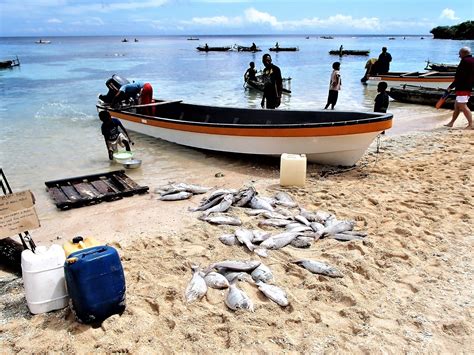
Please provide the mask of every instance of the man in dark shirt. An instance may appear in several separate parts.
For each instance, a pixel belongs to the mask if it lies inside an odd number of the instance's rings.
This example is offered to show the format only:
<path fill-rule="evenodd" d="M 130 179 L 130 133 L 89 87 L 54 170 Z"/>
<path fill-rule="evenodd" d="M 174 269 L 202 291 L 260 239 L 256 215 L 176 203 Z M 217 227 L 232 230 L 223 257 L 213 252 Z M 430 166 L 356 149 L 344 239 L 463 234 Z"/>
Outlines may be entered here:
<path fill-rule="evenodd" d="M 377 61 L 377 70 L 378 74 L 385 74 L 389 72 L 390 66 L 390 62 L 392 61 L 392 57 L 390 53 L 388 52 L 386 47 L 382 47 L 382 52 L 379 56 L 378 60 Z"/>
<path fill-rule="evenodd" d="M 257 80 L 256 75 L 257 71 L 255 68 L 255 64 L 254 62 L 250 62 L 249 64 L 249 68 L 247 70 L 244 75 L 244 81 L 247 82 L 248 80 L 255 81 Z"/>
<path fill-rule="evenodd" d="M 281 72 L 278 66 L 272 64 L 272 60 L 270 54 L 266 54 L 262 56 L 262 61 L 265 67 L 262 76 L 264 84 L 264 92 L 263 97 L 261 103 L 261 108 L 265 107 L 268 109 L 274 109 L 280 106 L 283 86 Z"/>
<path fill-rule="evenodd" d="M 377 112 L 386 113 L 389 105 L 389 97 L 387 93 L 386 94 L 386 90 L 388 86 L 386 82 L 382 81 L 383 82 L 379 82 L 377 89 L 378 93 L 379 93 L 376 97 L 374 101 L 375 101 L 374 108 L 374 112 Z"/>
<path fill-rule="evenodd" d="M 466 129 L 474 129 L 472 118 L 472 113 L 467 105 L 474 85 L 474 59 L 471 54 L 471 49 L 468 47 L 464 47 L 459 50 L 459 56 L 461 60 L 457 68 L 454 81 L 447 87 L 448 92 L 455 88 L 456 97 L 455 106 L 451 121 L 445 126 L 449 127 L 453 127 L 454 123 L 461 112 L 463 112 L 468 122 Z"/>
<path fill-rule="evenodd" d="M 133 144 L 129 136 L 127 131 L 119 120 L 111 117 L 110 113 L 107 111 L 99 111 L 99 117 L 102 122 L 101 131 L 104 137 L 105 141 L 108 151 L 109 159 L 112 160 L 113 158 L 113 153 L 118 151 L 118 145 L 125 147 L 126 151 L 131 151 L 130 144 Z"/>

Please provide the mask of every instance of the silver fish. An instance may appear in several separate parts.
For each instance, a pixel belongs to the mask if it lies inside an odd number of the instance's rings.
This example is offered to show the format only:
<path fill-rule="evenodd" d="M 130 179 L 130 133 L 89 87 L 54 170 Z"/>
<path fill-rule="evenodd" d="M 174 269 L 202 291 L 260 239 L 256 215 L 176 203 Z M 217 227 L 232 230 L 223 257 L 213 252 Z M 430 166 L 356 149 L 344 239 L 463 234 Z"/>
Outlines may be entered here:
<path fill-rule="evenodd" d="M 287 209 L 282 207 L 279 207 L 275 209 L 275 212 L 279 213 L 287 217 L 291 218 L 293 217 L 293 213 Z"/>
<path fill-rule="evenodd" d="M 291 208 L 293 208 L 297 206 L 297 204 L 289 194 L 285 192 L 279 191 L 275 196 L 275 202 L 276 204 Z"/>
<path fill-rule="evenodd" d="M 225 195 L 221 202 L 219 204 L 212 207 L 204 211 L 204 214 L 207 215 L 218 212 L 225 212 L 231 207 L 233 200 L 233 196 L 230 194 L 226 195 Z"/>
<path fill-rule="evenodd" d="M 204 211 L 218 204 L 222 201 L 223 196 L 219 196 L 211 200 L 207 200 L 204 202 L 199 206 L 195 208 L 189 208 L 189 211 L 195 212 L 198 211 Z"/>
<path fill-rule="evenodd" d="M 268 210 L 262 209 L 246 209 L 244 213 L 250 216 L 254 216 L 259 215 L 265 212 L 268 212 Z"/>
<path fill-rule="evenodd" d="M 286 230 L 292 232 L 298 232 L 313 231 L 310 227 L 303 225 L 302 225 L 298 223 L 298 225 L 293 225 L 292 223 L 290 229 L 289 226 L 291 225 L 287 225 L 286 227 Z"/>
<path fill-rule="evenodd" d="M 293 222 L 291 223 L 286 225 L 285 228 L 287 230 L 291 230 L 295 228 L 303 226 L 301 223 L 297 222 Z"/>
<path fill-rule="evenodd" d="M 298 236 L 298 237 L 292 240 L 290 244 L 291 245 L 294 247 L 299 248 L 309 248 L 312 244 L 314 242 L 314 238 L 309 237 L 305 236 Z"/>
<path fill-rule="evenodd" d="M 314 221 L 319 222 L 325 224 L 325 223 L 327 220 L 335 217 L 334 215 L 328 212 L 324 211 L 316 211 L 315 216 L 316 216 L 316 220 Z"/>
<path fill-rule="evenodd" d="M 214 263 L 209 266 L 210 269 L 217 268 L 223 268 L 236 271 L 243 271 L 247 272 L 253 270 L 261 264 L 261 262 L 257 260 L 227 260 L 223 261 Z"/>
<path fill-rule="evenodd" d="M 230 194 L 232 195 L 238 192 L 234 189 L 219 189 L 214 191 L 213 191 L 210 196 L 206 199 L 203 201 L 208 201 L 212 200 L 217 197 L 226 195 Z"/>
<path fill-rule="evenodd" d="M 227 269 L 219 269 L 219 274 L 223 276 L 230 283 L 234 281 L 235 280 L 241 281 L 245 281 L 250 283 L 254 283 L 254 282 L 250 275 L 244 272 L 240 271 L 230 271 Z"/>
<path fill-rule="evenodd" d="M 159 199 L 163 201 L 173 201 L 182 200 L 190 198 L 193 194 L 189 192 L 183 191 L 175 193 L 163 196 L 163 194 Z"/>
<path fill-rule="evenodd" d="M 260 244 L 260 247 L 267 249 L 271 249 L 273 250 L 282 248 L 290 243 L 294 239 L 298 236 L 299 232 L 284 232 L 270 237 Z"/>
<path fill-rule="evenodd" d="M 307 226 L 310 226 L 310 222 L 303 216 L 302 215 L 298 215 L 294 217 L 295 220 Z"/>
<path fill-rule="evenodd" d="M 207 286 L 205 281 L 200 272 L 199 267 L 192 265 L 193 274 L 192 278 L 188 284 L 185 291 L 185 296 L 187 303 L 191 303 L 202 298 L 206 294 L 207 290 Z"/>
<path fill-rule="evenodd" d="M 250 200 L 250 207 L 254 209 L 264 209 L 269 211 L 273 211 L 274 210 L 271 204 L 267 201 L 259 197 L 255 196 Z"/>
<path fill-rule="evenodd" d="M 268 219 L 292 219 L 292 217 L 281 214 L 274 211 L 269 211 L 265 210 L 265 212 L 261 213 L 262 216 Z"/>
<path fill-rule="evenodd" d="M 280 227 L 285 226 L 291 223 L 292 223 L 292 221 L 285 219 L 268 219 L 260 221 L 259 220 L 258 226 L 267 226 Z"/>
<path fill-rule="evenodd" d="M 339 240 L 337 241 L 346 241 L 359 240 L 363 240 L 364 238 L 360 236 L 343 233 L 337 233 L 333 235 L 328 235 L 327 238 Z"/>
<path fill-rule="evenodd" d="M 270 233 L 256 229 L 252 230 L 253 235 L 252 242 L 253 244 L 257 244 L 262 242 L 267 239 L 271 236 L 271 233 Z"/>
<path fill-rule="evenodd" d="M 202 194 L 208 192 L 211 188 L 201 186 L 197 185 L 183 183 L 179 183 L 177 184 L 173 184 L 172 186 L 176 188 L 180 188 L 184 189 L 184 191 L 192 192 L 194 194 Z"/>
<path fill-rule="evenodd" d="M 263 248 L 259 248 L 261 247 L 254 249 L 254 253 L 260 256 L 260 257 L 264 257 L 264 258 L 268 257 L 268 253 L 267 249 Z"/>
<path fill-rule="evenodd" d="M 239 309 L 247 310 L 253 312 L 254 310 L 254 306 L 252 301 L 245 292 L 238 288 L 235 284 L 231 283 L 229 288 L 225 299 L 225 303 L 230 309 L 235 311 Z"/>
<path fill-rule="evenodd" d="M 317 233 L 321 233 L 324 229 L 326 227 L 322 224 L 318 222 L 311 222 L 310 225 L 311 229 L 315 232 Z"/>
<path fill-rule="evenodd" d="M 316 214 L 313 213 L 303 208 L 300 208 L 300 215 L 306 218 L 308 221 L 313 222 L 317 221 L 318 220 Z"/>
<path fill-rule="evenodd" d="M 351 231 L 354 227 L 355 223 L 354 221 L 350 221 L 344 220 L 346 221 L 339 221 L 336 223 L 324 228 L 321 232 L 320 232 L 322 236 L 338 234 L 338 233 L 342 233 L 346 231 Z"/>
<path fill-rule="evenodd" d="M 319 274 L 331 277 L 343 277 L 343 275 L 335 268 L 325 263 L 317 261 L 301 259 L 299 260 L 292 261 L 292 262 L 304 268 L 313 273 L 318 274 Z"/>
<path fill-rule="evenodd" d="M 257 281 L 268 282 L 273 280 L 273 275 L 271 271 L 266 265 L 262 263 L 256 269 L 252 271 L 251 276 L 253 280 L 257 282 Z"/>
<path fill-rule="evenodd" d="M 239 242 L 243 244 L 251 251 L 252 251 L 256 248 L 255 247 L 252 242 L 253 237 L 253 233 L 251 230 L 245 229 L 237 229 L 234 233 Z"/>
<path fill-rule="evenodd" d="M 222 225 L 234 225 L 238 226 L 242 224 L 242 222 L 236 217 L 234 217 L 226 215 L 220 215 L 208 216 L 202 215 L 199 217 L 197 217 L 201 220 L 206 221 L 213 224 Z"/>
<path fill-rule="evenodd" d="M 256 284 L 260 291 L 271 300 L 279 305 L 283 307 L 285 307 L 289 305 L 289 303 L 286 292 L 280 288 L 274 285 L 270 285 L 265 283 L 261 281 L 257 281 Z"/>
<path fill-rule="evenodd" d="M 239 243 L 239 242 L 235 236 L 234 234 L 223 234 L 225 235 L 221 235 L 218 239 L 224 244 L 229 246 L 238 245 Z"/>
<path fill-rule="evenodd" d="M 209 272 L 204 278 L 205 281 L 207 286 L 211 288 L 219 289 L 228 288 L 229 286 L 229 282 L 223 275 L 216 272 Z"/>
<path fill-rule="evenodd" d="M 241 191 L 240 190 L 236 197 L 238 199 L 235 204 L 236 206 L 240 207 L 244 206 L 250 202 L 250 201 L 257 193 L 254 187 L 250 187 L 246 189 Z"/>

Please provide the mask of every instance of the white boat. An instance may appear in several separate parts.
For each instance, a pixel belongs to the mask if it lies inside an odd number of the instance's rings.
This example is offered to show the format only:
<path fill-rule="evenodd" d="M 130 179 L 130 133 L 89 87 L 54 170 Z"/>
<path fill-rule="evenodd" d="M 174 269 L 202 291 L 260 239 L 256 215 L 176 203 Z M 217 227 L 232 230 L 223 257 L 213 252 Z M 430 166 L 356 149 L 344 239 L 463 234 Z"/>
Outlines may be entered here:
<path fill-rule="evenodd" d="M 388 113 L 319 110 L 315 111 L 295 110 L 270 110 L 199 105 L 184 103 L 180 100 L 176 101 L 155 100 L 153 103 L 112 108 L 103 101 L 99 101 L 96 109 L 109 111 L 113 117 L 118 118 L 127 129 L 185 146 L 215 151 L 249 154 L 278 156 L 284 153 L 297 154 L 306 154 L 307 161 L 331 165 L 352 166 L 360 159 L 374 139 L 383 131 L 391 128 L 393 115 Z M 110 90 L 114 91 L 113 78 L 106 82 Z M 105 101 L 110 95 L 101 96 Z"/>
<path fill-rule="evenodd" d="M 370 85 L 378 85 L 379 82 L 383 81 L 387 83 L 389 87 L 407 84 L 420 85 L 425 87 L 442 88 L 447 88 L 454 80 L 455 72 L 447 72 L 430 71 L 426 72 L 390 72 L 386 74 L 370 75 L 367 78 L 365 82 Z M 364 78 L 360 81 L 364 82 Z"/>
<path fill-rule="evenodd" d="M 41 39 L 34 42 L 37 44 L 49 44 L 52 42 L 49 40 L 43 40 Z"/>

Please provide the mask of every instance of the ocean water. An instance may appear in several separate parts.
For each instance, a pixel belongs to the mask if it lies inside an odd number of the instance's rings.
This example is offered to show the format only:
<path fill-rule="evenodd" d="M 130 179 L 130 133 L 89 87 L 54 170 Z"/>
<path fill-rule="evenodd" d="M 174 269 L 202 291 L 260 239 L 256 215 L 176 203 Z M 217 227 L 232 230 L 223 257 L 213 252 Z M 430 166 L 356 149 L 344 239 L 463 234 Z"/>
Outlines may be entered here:
<path fill-rule="evenodd" d="M 183 37 L 138 37 L 139 42 L 121 42 L 121 37 L 50 37 L 51 44 L 35 44 L 36 38 L 0 38 L 0 61 L 18 56 L 22 66 L 0 71 L 0 164 L 15 189 L 28 188 L 44 193 L 44 181 L 117 169 L 121 167 L 108 161 L 95 106 L 98 94 L 108 92 L 104 82 L 115 73 L 130 80 L 148 81 L 153 85 L 155 97 L 192 103 L 258 108 L 261 98 L 260 94 L 243 88 L 243 75 L 250 61 L 254 61 L 258 69 L 262 69 L 261 56 L 278 41 L 280 46 L 298 46 L 300 51 L 272 53 L 273 62 L 281 68 L 284 77 L 291 77 L 291 96 L 284 96 L 281 109 L 322 109 L 326 101 L 331 65 L 339 57 L 329 55 L 328 51 L 343 45 L 345 49 L 367 49 L 371 51 L 370 57 L 377 57 L 382 46 L 387 46 L 393 58 L 391 71 L 422 71 L 427 61 L 449 63 L 458 63 L 458 49 L 466 45 L 473 47 L 473 41 L 434 40 L 428 37 L 412 36 L 396 36 L 396 40 L 388 40 L 388 36 L 336 36 L 332 39 L 323 39 L 318 36 L 257 36 L 200 36 L 200 41 L 190 41 Z M 133 133 L 136 144 L 134 148 L 136 156 L 143 160 L 143 168 L 129 173 L 138 180 L 146 178 L 147 182 L 157 183 L 186 177 L 206 166 L 239 166 L 247 164 L 247 158 L 194 150 Z M 376 92 L 360 84 L 368 57 L 348 56 L 341 59 L 342 87 L 336 109 L 344 110 L 371 111 Z M 230 52 L 199 53 L 194 47 L 207 43 L 211 46 L 238 45 L 250 46 L 253 41 L 264 51 L 258 53 Z M 389 109 L 397 120 L 408 120 L 419 112 L 429 112 L 435 109 L 414 105 L 409 105 L 392 102 Z M 426 129 L 426 124 L 400 124 L 393 134 L 409 130 Z"/>

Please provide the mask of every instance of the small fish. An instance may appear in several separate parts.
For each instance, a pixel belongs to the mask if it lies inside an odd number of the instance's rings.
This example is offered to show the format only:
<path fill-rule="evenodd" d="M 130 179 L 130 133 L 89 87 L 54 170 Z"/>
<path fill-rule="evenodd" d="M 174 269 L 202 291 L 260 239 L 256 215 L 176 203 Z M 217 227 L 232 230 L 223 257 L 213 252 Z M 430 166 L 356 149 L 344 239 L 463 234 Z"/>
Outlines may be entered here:
<path fill-rule="evenodd" d="M 252 300 L 248 297 L 246 293 L 238 288 L 234 283 L 231 283 L 229 288 L 225 299 L 225 303 L 230 309 L 235 311 L 239 309 L 247 310 L 253 312 L 254 312 L 254 306 Z"/>
<path fill-rule="evenodd" d="M 159 199 L 163 201 L 173 201 L 182 200 L 190 198 L 193 194 L 189 192 L 183 191 L 180 192 L 171 194 L 169 194 L 164 196 L 162 195 Z"/>
<path fill-rule="evenodd" d="M 274 276 L 273 275 L 271 271 L 266 265 L 262 263 L 256 269 L 252 271 L 251 276 L 253 280 L 257 282 L 258 281 L 266 282 L 272 281 Z"/>
<path fill-rule="evenodd" d="M 276 204 L 291 208 L 297 207 L 297 204 L 289 194 L 285 192 L 279 191 L 275 196 L 275 202 Z"/>
<path fill-rule="evenodd" d="M 261 264 L 261 262 L 257 260 L 227 260 L 223 261 L 214 263 L 209 266 L 209 269 L 219 268 L 223 268 L 236 271 L 243 271 L 247 272 L 253 270 Z"/>
<path fill-rule="evenodd" d="M 291 223 L 286 225 L 285 228 L 287 230 L 291 230 L 295 228 L 303 226 L 301 223 L 297 222 L 293 222 Z"/>
<path fill-rule="evenodd" d="M 297 237 L 298 236 L 298 232 L 284 232 L 270 237 L 260 244 L 260 247 L 273 250 L 279 249 L 291 243 L 291 241 Z"/>
<path fill-rule="evenodd" d="M 334 218 L 336 217 L 332 214 L 328 212 L 324 211 L 316 211 L 315 216 L 316 216 L 316 220 L 314 221 L 324 224 L 329 219 Z"/>
<path fill-rule="evenodd" d="M 197 217 L 201 220 L 206 221 L 212 224 L 223 225 L 234 225 L 238 226 L 242 224 L 242 222 L 236 217 L 225 215 L 220 215 L 208 216 L 202 215 L 199 217 Z"/>
<path fill-rule="evenodd" d="M 263 199 L 256 196 L 252 196 L 254 197 L 250 200 L 250 207 L 254 209 L 264 209 L 269 211 L 273 211 L 274 210 L 271 204 L 267 201 Z"/>
<path fill-rule="evenodd" d="M 257 281 L 256 284 L 259 290 L 267 297 L 274 302 L 283 307 L 285 307 L 289 305 L 289 303 L 286 292 L 280 288 L 274 285 L 270 285 L 265 283 L 261 281 Z"/>
<path fill-rule="evenodd" d="M 258 226 L 267 226 L 280 227 L 285 226 L 291 223 L 292 223 L 292 221 L 285 219 L 265 219 L 267 220 L 263 220 L 258 223 Z"/>
<path fill-rule="evenodd" d="M 223 275 L 216 272 L 209 272 L 204 278 L 205 281 L 207 286 L 211 288 L 219 289 L 228 288 L 229 286 L 229 282 Z"/>
<path fill-rule="evenodd" d="M 185 296 L 187 303 L 191 303 L 202 298 L 207 292 L 207 287 L 206 282 L 201 275 L 199 267 L 195 265 L 191 266 L 193 273 L 192 278 L 188 284 L 185 291 Z"/>
<path fill-rule="evenodd" d="M 300 215 L 306 218 L 308 221 L 313 222 L 317 221 L 317 217 L 316 214 L 310 212 L 303 208 L 300 208 Z"/>
<path fill-rule="evenodd" d="M 218 239 L 224 244 L 229 246 L 238 245 L 239 243 L 239 242 L 235 236 L 234 234 L 223 234 L 225 235 L 221 235 Z"/>
<path fill-rule="evenodd" d="M 310 225 L 311 229 L 315 232 L 317 233 L 321 233 L 324 229 L 326 227 L 322 224 L 318 222 L 311 222 Z"/>
<path fill-rule="evenodd" d="M 234 233 L 239 242 L 243 244 L 251 251 L 252 251 L 256 248 L 255 247 L 252 242 L 253 238 L 253 233 L 251 230 L 245 229 L 237 229 Z"/>
<path fill-rule="evenodd" d="M 262 216 L 268 219 L 292 219 L 292 217 L 281 214 L 274 211 L 269 211 L 265 210 L 265 212 L 261 213 Z"/>
<path fill-rule="evenodd" d="M 252 231 L 253 235 L 252 242 L 254 244 L 258 244 L 269 238 L 271 235 L 271 233 L 266 232 L 255 229 L 253 230 Z"/>
<path fill-rule="evenodd" d="M 305 236 L 298 236 L 298 237 L 292 240 L 290 244 L 291 245 L 294 247 L 299 248 L 309 248 L 312 244 L 314 242 L 314 238 L 309 237 Z"/>
<path fill-rule="evenodd" d="M 183 183 L 180 183 L 172 185 L 177 188 L 183 188 L 185 192 L 186 191 L 191 192 L 194 194 L 202 194 L 208 192 L 211 188 L 201 186 L 197 185 Z"/>
<path fill-rule="evenodd" d="M 351 221 L 338 221 L 338 222 L 324 228 L 321 232 L 321 236 L 333 235 L 335 234 L 342 233 L 346 231 L 350 231 L 354 228 L 355 222 Z"/>
<path fill-rule="evenodd" d="M 225 212 L 231 207 L 233 200 L 233 196 L 230 194 L 226 195 L 225 195 L 221 202 L 219 204 L 212 207 L 211 208 L 204 211 L 204 214 L 207 215 L 218 212 Z"/>
<path fill-rule="evenodd" d="M 359 240 L 363 240 L 364 238 L 360 236 L 343 233 L 337 233 L 333 235 L 328 235 L 327 238 L 339 240 L 337 241 L 346 241 Z"/>
<path fill-rule="evenodd" d="M 250 216 L 256 216 L 261 214 L 265 212 L 268 212 L 268 210 L 262 209 L 249 209 L 245 210 L 245 213 Z"/>
<path fill-rule="evenodd" d="M 234 280 L 243 281 L 251 283 L 255 283 L 254 282 L 250 275 L 244 272 L 240 271 L 230 271 L 227 269 L 220 269 L 219 272 L 229 283 L 233 282 Z"/>
<path fill-rule="evenodd" d="M 302 215 L 298 215 L 294 217 L 295 220 L 307 226 L 310 226 L 310 222 L 303 216 Z"/>
<path fill-rule="evenodd" d="M 295 226 L 293 226 L 290 228 L 288 228 L 289 225 L 286 226 L 286 230 L 290 232 L 298 232 L 313 231 L 310 227 L 303 225 L 299 224 Z"/>
<path fill-rule="evenodd" d="M 244 190 L 238 192 L 236 199 L 237 197 L 238 201 L 234 204 L 239 207 L 242 207 L 248 204 L 250 201 L 257 193 L 254 187 L 250 187 Z"/>
<path fill-rule="evenodd" d="M 343 275 L 335 268 L 325 263 L 317 261 L 301 259 L 299 260 L 292 261 L 292 262 L 304 268 L 313 273 L 318 274 L 319 274 L 331 277 L 343 277 Z"/>

